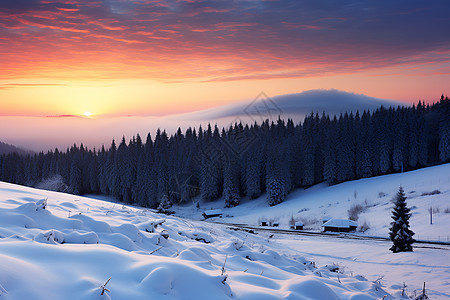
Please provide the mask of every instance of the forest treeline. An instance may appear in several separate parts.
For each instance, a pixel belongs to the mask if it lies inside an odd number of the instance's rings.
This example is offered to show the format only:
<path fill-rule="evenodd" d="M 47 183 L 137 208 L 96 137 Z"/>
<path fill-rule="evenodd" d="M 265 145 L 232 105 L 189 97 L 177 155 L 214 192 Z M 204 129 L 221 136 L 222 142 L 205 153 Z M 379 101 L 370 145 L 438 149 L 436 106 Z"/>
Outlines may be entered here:
<path fill-rule="evenodd" d="M 173 136 L 158 129 L 154 138 L 149 133 L 144 142 L 138 134 L 127 142 L 124 137 L 118 144 L 113 140 L 110 147 L 97 150 L 75 145 L 64 151 L 57 150 L 31 155 L 8 154 L 0 156 L 0 180 L 34 187 L 43 181 L 59 178 L 66 192 L 77 194 L 95 193 L 109 195 L 123 201 L 149 207 L 156 207 L 161 203 L 174 203 L 191 201 L 200 196 L 203 201 L 212 201 L 223 198 L 226 206 L 238 205 L 242 197 L 255 198 L 266 192 L 269 205 L 281 203 L 294 188 L 306 188 L 323 181 L 334 184 L 350 180 L 415 169 L 450 161 L 450 100 L 442 96 L 439 102 L 432 105 L 424 105 L 420 102 L 412 107 L 380 108 L 372 112 L 345 113 L 331 118 L 324 114 L 312 114 L 306 117 L 302 123 L 296 124 L 291 120 L 266 121 L 260 124 L 247 125 L 236 123 L 227 128 L 220 128 L 209 125 L 205 128 L 189 128 L 183 133 L 180 128 Z"/>

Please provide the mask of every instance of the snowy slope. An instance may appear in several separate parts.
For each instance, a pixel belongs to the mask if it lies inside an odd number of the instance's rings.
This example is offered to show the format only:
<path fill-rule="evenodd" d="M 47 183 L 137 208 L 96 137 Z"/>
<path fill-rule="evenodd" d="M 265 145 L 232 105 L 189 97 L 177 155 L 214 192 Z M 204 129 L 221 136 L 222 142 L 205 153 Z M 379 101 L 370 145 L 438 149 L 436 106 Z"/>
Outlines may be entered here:
<path fill-rule="evenodd" d="M 5 299 L 109 299 L 236 299 L 379 299 L 388 292 L 361 277 L 341 274 L 342 284 L 336 280 L 336 274 L 325 268 L 317 269 L 299 254 L 287 256 L 273 250 L 266 236 L 253 235 L 247 240 L 248 234 L 234 231 L 222 226 L 162 216 L 143 209 L 132 208 L 102 201 L 0 183 L 0 298 Z M 110 291 L 101 296 L 101 285 L 111 278 L 107 286 Z M 165 221 L 155 229 L 153 225 Z"/>
<path fill-rule="evenodd" d="M 0 298 L 5 299 L 218 299 L 381 299 L 385 294 L 391 299 L 400 297 L 398 283 L 389 284 L 348 272 L 338 273 L 330 271 L 335 258 L 329 257 L 320 265 L 306 260 L 295 244 L 304 242 L 297 238 L 278 236 L 272 237 L 232 230 L 226 226 L 159 215 L 147 210 L 92 199 L 22 187 L 0 182 Z M 106 288 L 110 290 L 102 296 L 100 286 L 112 277 Z M 434 295 L 443 294 L 437 290 Z M 42 200 L 47 198 L 47 206 Z M 417 253 L 421 257 L 427 253 Z"/>
<path fill-rule="evenodd" d="M 412 210 L 412 216 L 410 220 L 411 228 L 416 234 L 415 238 L 420 240 L 449 241 L 450 235 L 450 163 L 408 172 L 388 175 L 347 182 L 333 186 L 322 184 L 317 185 L 305 190 L 298 190 L 290 194 L 285 202 L 273 207 L 269 207 L 264 196 L 256 200 L 246 201 L 234 208 L 223 208 L 224 202 L 220 201 L 212 203 L 201 203 L 201 208 L 197 209 L 192 205 L 173 207 L 178 216 L 189 217 L 196 219 L 201 219 L 201 213 L 204 209 L 217 208 L 222 208 L 224 214 L 224 218 L 212 220 L 223 222 L 257 225 L 261 219 L 280 221 L 280 228 L 289 228 L 289 221 L 292 217 L 305 223 L 305 229 L 321 230 L 322 217 L 327 216 L 335 218 L 348 218 L 348 210 L 355 204 L 359 204 L 367 209 L 359 215 L 359 224 L 366 222 L 371 228 L 364 233 L 370 235 L 387 237 L 391 220 L 391 213 L 393 205 L 391 201 L 401 185 L 404 189 L 407 197 L 407 204 Z M 430 224 L 428 208 L 434 208 L 433 225 Z"/>

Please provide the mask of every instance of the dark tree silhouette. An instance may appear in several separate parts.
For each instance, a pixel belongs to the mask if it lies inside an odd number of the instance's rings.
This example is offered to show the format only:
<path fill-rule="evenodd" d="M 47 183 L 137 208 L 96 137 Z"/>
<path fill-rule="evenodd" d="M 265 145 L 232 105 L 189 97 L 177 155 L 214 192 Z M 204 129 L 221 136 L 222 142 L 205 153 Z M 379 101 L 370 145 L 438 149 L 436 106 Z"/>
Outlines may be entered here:
<path fill-rule="evenodd" d="M 229 206 L 238 205 L 241 197 L 256 198 L 267 191 L 269 204 L 274 205 L 285 200 L 289 192 L 296 188 L 306 188 L 323 181 L 333 184 L 349 180 L 411 170 L 436 164 L 450 162 L 450 100 L 443 95 L 438 103 L 426 105 L 419 101 L 418 106 L 391 108 L 381 107 L 373 112 L 365 111 L 361 113 L 344 112 L 338 117 L 315 113 L 306 116 L 302 123 L 295 124 L 292 119 L 273 121 L 265 120 L 260 124 L 244 125 L 240 123 L 231 124 L 228 128 L 208 127 L 189 128 L 183 133 L 180 128 L 170 136 L 163 130 L 158 129 L 154 139 L 148 134 L 144 144 L 139 134 L 131 138 L 128 143 L 124 137 L 117 146 L 114 140 L 109 148 L 102 147 L 97 151 L 74 145 L 65 151 L 57 150 L 25 155 L 10 153 L 0 155 L 0 180 L 34 187 L 49 179 L 59 177 L 68 187 L 67 191 L 77 194 L 96 193 L 110 195 L 119 200 L 154 208 L 167 199 L 172 203 L 188 202 L 199 196 L 204 201 L 215 201 L 219 199 Z"/>
<path fill-rule="evenodd" d="M 415 241 L 413 238 L 414 232 L 409 229 L 410 225 L 409 226 L 410 210 L 406 204 L 406 199 L 405 194 L 402 187 L 400 187 L 399 191 L 394 199 L 394 206 L 392 214 L 392 219 L 395 220 L 391 223 L 390 234 L 390 238 L 394 245 L 389 249 L 395 253 L 400 252 L 404 252 L 413 251 L 412 245 Z"/>

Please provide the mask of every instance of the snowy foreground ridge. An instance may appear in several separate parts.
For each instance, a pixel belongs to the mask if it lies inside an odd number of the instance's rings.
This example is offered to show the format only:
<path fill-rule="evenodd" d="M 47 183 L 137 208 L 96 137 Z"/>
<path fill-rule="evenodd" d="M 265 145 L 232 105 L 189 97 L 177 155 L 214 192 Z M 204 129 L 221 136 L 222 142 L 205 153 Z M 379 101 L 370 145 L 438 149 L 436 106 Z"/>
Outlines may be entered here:
<path fill-rule="evenodd" d="M 42 191 L 1 183 L 0 238 L 0 294 L 2 299 L 99 299 L 110 297 L 114 299 L 321 299 L 379 299 L 388 293 L 360 276 L 349 277 L 341 274 L 338 282 L 338 273 L 329 271 L 330 267 L 314 268 L 313 264 L 300 256 L 289 257 L 281 256 L 271 249 L 266 239 L 252 236 L 251 242 L 246 240 L 248 234 L 200 223 L 191 223 L 178 218 L 164 217 L 166 221 L 155 229 L 153 223 L 160 223 L 163 216 L 139 209 L 124 207 L 110 203 L 67 195 Z M 110 291 L 101 296 L 101 285 L 110 277 L 107 287 Z M 42 200 L 48 197 L 46 209 Z"/>
<path fill-rule="evenodd" d="M 444 288 L 450 284 L 449 275 L 448 250 L 420 249 L 410 254 L 393 254 L 388 251 L 389 244 L 384 242 L 375 247 L 366 243 L 322 240 L 260 233 L 256 234 L 232 229 L 228 226 L 161 215 L 144 209 L 82 197 L 28 188 L 0 182 L 0 299 L 221 299 L 383 299 L 409 299 L 401 296 L 403 280 L 410 285 L 406 290 L 410 293 L 421 288 L 422 272 L 429 273 L 434 282 L 426 282 L 436 290 L 430 292 L 433 299 L 446 299 L 449 295 Z M 364 265 L 371 266 L 381 265 L 385 273 L 375 277 L 365 273 Z M 333 264 L 338 258 L 339 248 L 347 247 L 344 257 L 352 271 L 339 264 Z M 405 267 L 403 273 L 395 269 L 395 265 Z M 101 287 L 110 278 L 105 291 Z M 388 269 L 383 263 L 394 266 Z M 418 279 L 411 284 L 412 278 Z"/>

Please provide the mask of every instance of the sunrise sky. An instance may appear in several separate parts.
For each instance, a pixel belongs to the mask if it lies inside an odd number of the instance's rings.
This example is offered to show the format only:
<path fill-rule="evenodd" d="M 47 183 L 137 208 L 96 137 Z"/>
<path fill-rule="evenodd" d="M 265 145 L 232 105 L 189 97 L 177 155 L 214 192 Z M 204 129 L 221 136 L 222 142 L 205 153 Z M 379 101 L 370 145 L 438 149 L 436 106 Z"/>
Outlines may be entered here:
<path fill-rule="evenodd" d="M 287 94 L 318 88 L 332 88 L 411 103 L 419 100 L 434 101 L 443 93 L 448 93 L 450 77 L 450 1 L 264 1 L 126 0 L 1 0 L 0 5 L 0 116 L 44 116 L 81 115 L 91 111 L 93 117 L 101 115 L 116 116 L 156 116 L 197 110 L 216 106 L 233 101 L 252 99 L 261 91 L 271 95 Z"/>

